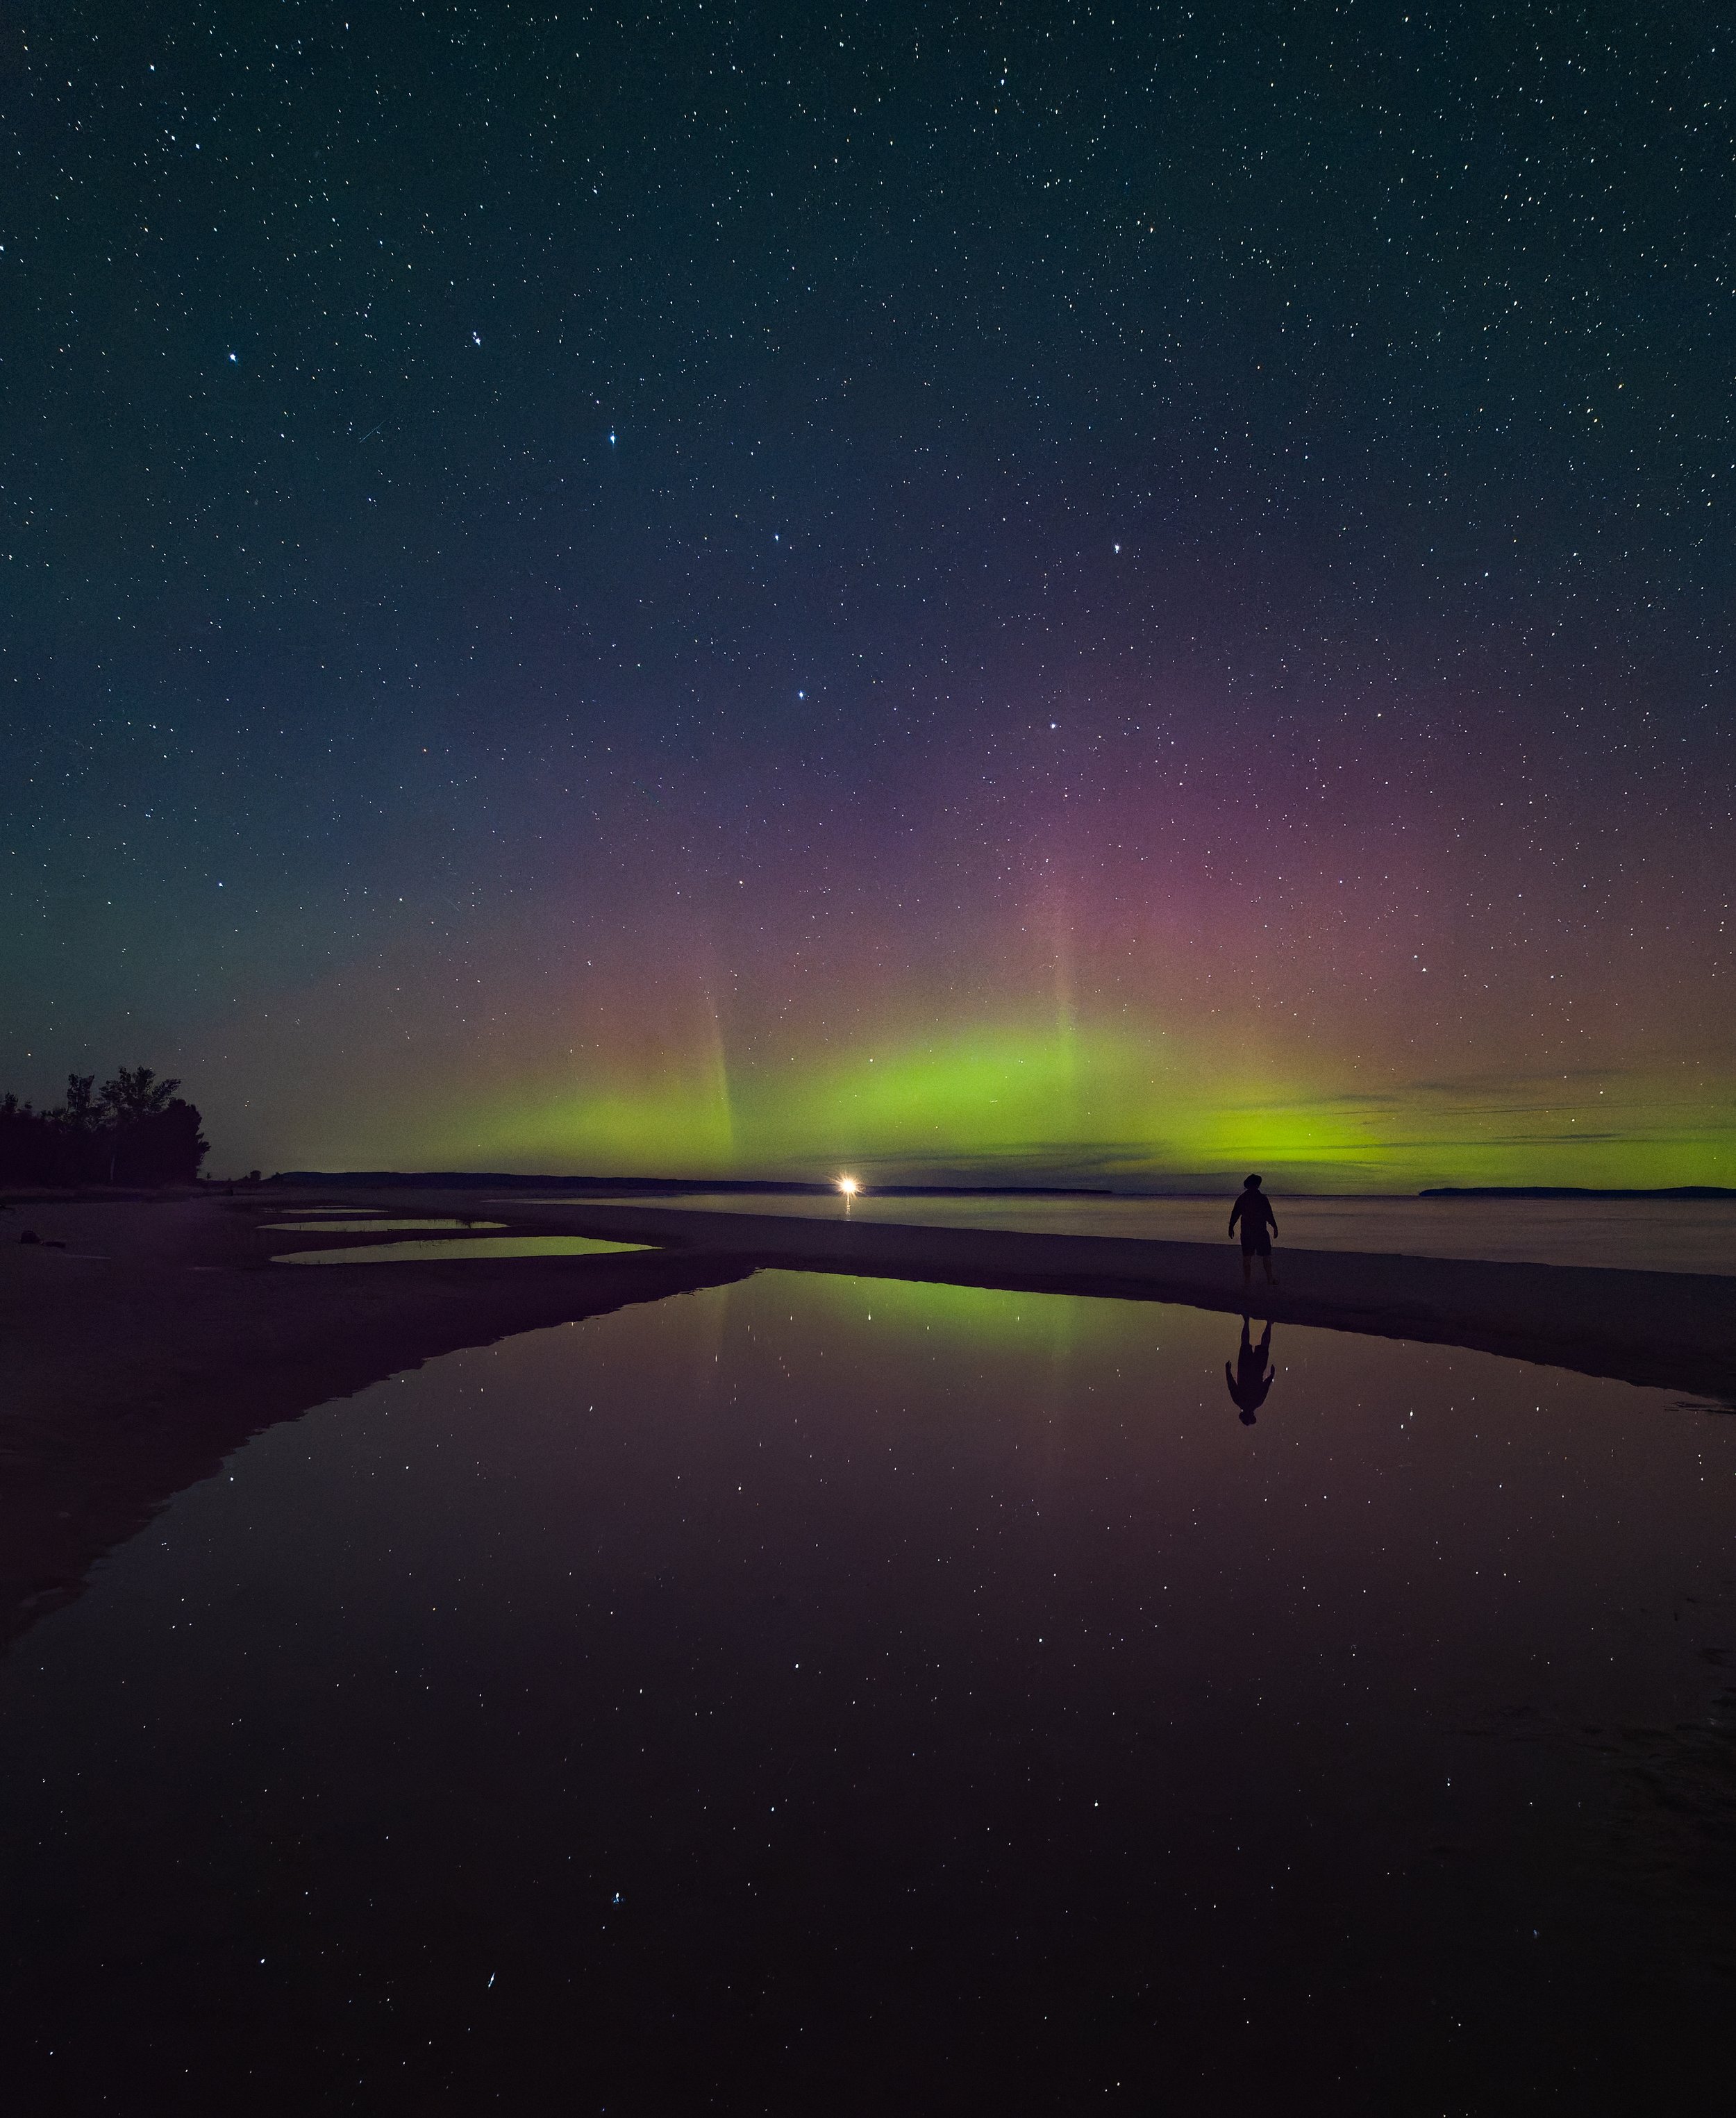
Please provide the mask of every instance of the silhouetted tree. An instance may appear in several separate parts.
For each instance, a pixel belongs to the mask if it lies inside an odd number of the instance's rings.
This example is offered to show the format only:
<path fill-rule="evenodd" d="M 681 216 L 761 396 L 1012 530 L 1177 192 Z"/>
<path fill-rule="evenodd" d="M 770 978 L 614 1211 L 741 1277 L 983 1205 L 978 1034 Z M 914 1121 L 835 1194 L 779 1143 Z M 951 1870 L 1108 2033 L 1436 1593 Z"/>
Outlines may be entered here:
<path fill-rule="evenodd" d="M 68 1073 L 66 1100 L 53 1116 L 67 1129 L 81 1134 L 94 1132 L 101 1122 L 102 1113 L 96 1098 L 92 1095 L 95 1074 L 81 1075 Z"/>
<path fill-rule="evenodd" d="M 65 1101 L 52 1111 L 38 1112 L 11 1094 L 0 1098 L 0 1180 L 32 1184 L 72 1186 L 108 1181 L 152 1185 L 194 1180 L 208 1149 L 197 1108 L 177 1095 L 178 1080 L 159 1080 L 153 1069 L 122 1068 L 96 1094 L 94 1075 L 68 1075 Z"/>
<path fill-rule="evenodd" d="M 180 1084 L 178 1079 L 158 1080 L 152 1068 L 140 1066 L 131 1070 L 123 1067 L 103 1087 L 98 1103 L 107 1118 L 109 1149 L 109 1182 L 169 1182 L 169 1172 L 159 1177 L 141 1173 L 160 1159 L 168 1135 L 156 1121 L 165 1117 Z M 195 1112 L 192 1131 L 197 1133 L 198 1120 Z"/>
<path fill-rule="evenodd" d="M 49 1113 L 38 1113 L 29 1102 L 21 1105 L 16 1095 L 8 1093 L 0 1102 L 0 1175 L 14 1182 L 45 1185 L 57 1181 L 57 1168 L 63 1143 L 60 1131 Z"/>
<path fill-rule="evenodd" d="M 209 1148 L 201 1132 L 201 1114 L 196 1108 L 180 1098 L 172 1098 L 160 1108 L 150 1111 L 120 1128 L 112 1163 L 113 1182 L 149 1185 L 192 1182 Z"/>
<path fill-rule="evenodd" d="M 58 1136 L 53 1173 L 47 1181 L 72 1185 L 101 1180 L 107 1172 L 109 1149 L 104 1136 L 106 1115 L 99 1098 L 93 1094 L 95 1075 L 68 1073 L 65 1101 L 48 1116 Z"/>
<path fill-rule="evenodd" d="M 131 1070 L 123 1067 L 104 1086 L 98 1101 L 102 1110 L 123 1124 L 134 1123 L 164 1110 L 181 1084 L 178 1079 L 159 1080 L 151 1068 L 141 1066 Z"/>

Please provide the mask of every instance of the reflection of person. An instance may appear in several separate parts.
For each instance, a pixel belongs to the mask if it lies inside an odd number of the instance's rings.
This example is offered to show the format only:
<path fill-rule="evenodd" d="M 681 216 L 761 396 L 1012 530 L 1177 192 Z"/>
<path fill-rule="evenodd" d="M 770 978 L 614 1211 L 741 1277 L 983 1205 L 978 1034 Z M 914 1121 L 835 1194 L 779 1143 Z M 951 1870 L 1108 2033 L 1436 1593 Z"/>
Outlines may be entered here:
<path fill-rule="evenodd" d="M 1229 1224 L 1229 1235 L 1234 1237 L 1239 1221 L 1244 1286 L 1250 1284 L 1252 1259 L 1257 1256 L 1262 1259 L 1266 1282 L 1275 1285 L 1271 1261 L 1271 1235 L 1276 1232 L 1277 1223 L 1271 1205 L 1261 1189 L 1261 1177 L 1251 1173 L 1245 1180 L 1243 1190 L 1231 1209 Z"/>
<path fill-rule="evenodd" d="M 1271 1322 L 1267 1321 L 1257 1347 L 1251 1343 L 1248 1320 L 1244 1316 L 1235 1371 L 1225 1363 L 1226 1380 L 1232 1400 L 1238 1407 L 1241 1424 L 1254 1425 L 1257 1410 L 1265 1402 L 1276 1370 L 1266 1368 L 1272 1332 Z"/>

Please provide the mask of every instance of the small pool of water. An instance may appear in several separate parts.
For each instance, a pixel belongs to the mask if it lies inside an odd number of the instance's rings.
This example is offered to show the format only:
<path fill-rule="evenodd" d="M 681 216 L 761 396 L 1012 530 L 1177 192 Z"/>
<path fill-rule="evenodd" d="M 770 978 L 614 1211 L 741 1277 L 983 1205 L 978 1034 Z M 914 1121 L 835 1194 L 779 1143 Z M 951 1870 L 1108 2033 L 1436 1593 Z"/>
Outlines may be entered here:
<path fill-rule="evenodd" d="M 1728 2080 L 1736 1425 L 1665 1394 L 1477 1355 L 1280 1325 L 1244 1342 L 1235 1319 L 1175 1307 L 773 1273 L 443 1357 L 260 1435 L 100 1567 L 81 1600 L 40 1621 L 0 1665 L 0 1954 L 12 2093 L 20 2111 L 695 2111 L 1297 2113 L 1715 2109 Z"/>
<path fill-rule="evenodd" d="M 498 1229 L 509 1224 L 494 1220 L 466 1220 L 453 1218 L 391 1219 L 382 1218 L 371 1219 L 305 1219 L 280 1223 L 261 1223 L 265 1232 L 312 1232 L 331 1233 L 455 1230 L 461 1229 Z"/>
<path fill-rule="evenodd" d="M 454 1236 L 425 1241 L 408 1241 L 283 1254 L 271 1261 L 279 1264 L 308 1265 L 390 1264 L 418 1261 L 591 1256 L 647 1248 L 650 1246 L 579 1237 L 555 1235 L 465 1237 Z"/>

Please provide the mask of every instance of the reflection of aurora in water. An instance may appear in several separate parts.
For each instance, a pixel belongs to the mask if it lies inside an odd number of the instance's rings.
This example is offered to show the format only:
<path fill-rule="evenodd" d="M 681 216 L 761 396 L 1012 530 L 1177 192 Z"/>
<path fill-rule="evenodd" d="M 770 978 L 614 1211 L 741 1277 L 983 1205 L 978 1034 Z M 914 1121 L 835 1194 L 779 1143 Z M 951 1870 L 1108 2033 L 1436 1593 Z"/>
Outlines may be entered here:
<path fill-rule="evenodd" d="M 261 1224 L 263 1232 L 315 1232 L 324 1233 L 377 1232 L 409 1230 L 430 1232 L 464 1228 L 489 1229 L 506 1225 L 494 1221 L 440 1218 L 393 1219 L 377 1214 L 372 1218 L 325 1217 L 290 1222 Z"/>
<path fill-rule="evenodd" d="M 54 2108 L 73 2052 L 85 2107 L 260 2106 L 258 2053 L 273 2054 L 272 2112 L 340 2106 L 365 2069 L 394 2111 L 562 2107 L 562 2083 L 629 2111 L 702 2110 L 726 2066 L 805 2110 L 900 2110 L 914 2068 L 934 2110 L 1104 2109 L 1373 2111 L 1507 2108 L 1594 2069 L 1643 2061 L 1643 2093 L 1580 2102 L 1601 2112 L 1697 2106 L 1677 2090 L 1726 2044 L 1706 1997 L 1729 1934 L 1729 1876 L 1692 1859 L 1698 1757 L 1721 1747 L 1736 1427 L 1647 1390 L 1481 1355 L 1279 1325 L 1273 1415 L 1243 1426 L 1224 1390 L 1236 1320 L 1174 1306 L 772 1272 L 432 1360 L 259 1436 L 179 1496 L 0 1669 L 0 1864 L 7 1885 L 12 2082 L 22 2108 Z"/>
<path fill-rule="evenodd" d="M 573 1236 L 455 1237 L 285 1253 L 273 1260 L 277 1264 L 344 1265 L 590 1256 L 647 1247 Z"/>

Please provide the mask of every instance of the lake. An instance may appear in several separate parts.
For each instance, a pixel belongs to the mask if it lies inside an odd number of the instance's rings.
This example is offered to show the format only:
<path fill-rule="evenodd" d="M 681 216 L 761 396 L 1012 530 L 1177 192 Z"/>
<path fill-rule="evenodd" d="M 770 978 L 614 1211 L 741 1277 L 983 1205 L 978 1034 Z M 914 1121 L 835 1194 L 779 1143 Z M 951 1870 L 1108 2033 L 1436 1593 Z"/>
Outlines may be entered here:
<path fill-rule="evenodd" d="M 1736 1421 L 1654 1392 L 1479 1355 L 1280 1325 L 1258 1365 L 1233 1318 L 1173 1306 L 772 1273 L 449 1357 L 261 1434 L 99 1567 L 81 1599 L 42 1620 L 0 1664 L 0 1845 L 11 2085 L 20 2111 L 779 2112 L 1222 2111 L 1252 2094 L 1287 2112 L 1655 2109 L 1724 2080 L 1736 1881 Z"/>
<path fill-rule="evenodd" d="M 1280 1221 L 1279 1247 L 1326 1249 L 1521 1262 L 1736 1274 L 1736 1200 L 1423 1199 L 1413 1196 L 1287 1196 L 1280 1190 L 1271 1195 Z M 850 1217 L 923 1224 L 1213 1242 L 1224 1242 L 1233 1193 L 1192 1197 L 879 1195 L 869 1192 L 853 1200 Z M 700 1210 L 837 1218 L 845 1211 L 841 1198 L 811 1195 L 718 1193 L 648 1196 L 632 1203 Z M 522 1194 L 495 1204 L 573 1205 L 579 1195 L 567 1192 L 538 1200 Z"/>

